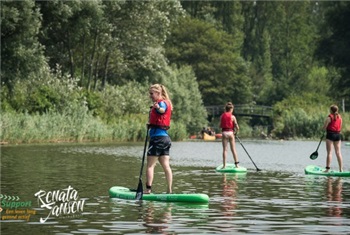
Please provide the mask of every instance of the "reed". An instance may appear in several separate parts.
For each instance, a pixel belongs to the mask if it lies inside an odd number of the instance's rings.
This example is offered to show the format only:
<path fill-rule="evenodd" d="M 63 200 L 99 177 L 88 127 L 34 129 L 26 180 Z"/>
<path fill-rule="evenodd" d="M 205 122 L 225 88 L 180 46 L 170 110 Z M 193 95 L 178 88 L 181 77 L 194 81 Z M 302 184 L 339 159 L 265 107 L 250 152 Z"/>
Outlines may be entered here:
<path fill-rule="evenodd" d="M 62 113 L 54 112 L 49 112 L 42 114 L 35 114 L 7 112 L 2 114 L 0 123 L 1 129 L 0 138 L 0 142 L 13 144 L 24 143 L 70 142 L 97 141 L 106 142 L 116 141 L 119 142 L 129 141 L 134 142 L 139 141 L 143 141 L 146 135 L 147 125 L 147 117 L 144 115 L 128 115 L 120 117 L 112 124 L 107 124 L 91 114 L 83 107 L 78 108 L 73 111 L 66 111 Z M 173 140 L 184 139 L 187 135 L 184 125 L 173 123 L 170 131 Z"/>

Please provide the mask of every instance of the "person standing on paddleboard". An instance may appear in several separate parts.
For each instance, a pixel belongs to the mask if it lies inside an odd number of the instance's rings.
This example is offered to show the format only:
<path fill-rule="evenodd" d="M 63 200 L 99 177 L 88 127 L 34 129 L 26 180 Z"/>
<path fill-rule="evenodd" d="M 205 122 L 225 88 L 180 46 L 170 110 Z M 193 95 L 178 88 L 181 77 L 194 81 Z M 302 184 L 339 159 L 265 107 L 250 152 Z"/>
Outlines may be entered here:
<path fill-rule="evenodd" d="M 330 108 L 330 113 L 327 117 L 324 123 L 323 129 L 327 131 L 326 138 L 327 159 L 326 162 L 326 172 L 328 172 L 329 171 L 332 158 L 332 144 L 334 147 L 337 158 L 339 167 L 339 171 L 341 172 L 343 171 L 343 167 L 341 149 L 341 136 L 340 132 L 342 127 L 342 119 L 339 113 L 338 112 L 338 106 L 336 105 L 331 105 Z"/>
<path fill-rule="evenodd" d="M 238 132 L 239 128 L 236 118 L 233 114 L 234 106 L 231 102 L 227 102 L 225 106 L 225 112 L 221 115 L 220 120 L 220 127 L 222 130 L 222 143 L 223 151 L 222 155 L 223 159 L 223 168 L 227 167 L 226 166 L 227 151 L 228 147 L 228 143 L 230 144 L 230 148 L 235 162 L 235 166 L 238 168 L 239 166 L 238 157 L 235 145 L 235 137 L 234 135 Z"/>
<path fill-rule="evenodd" d="M 149 123 L 149 129 L 150 141 L 149 146 L 147 152 L 146 189 L 144 193 L 147 194 L 151 193 L 152 188 L 151 188 L 154 176 L 154 169 L 158 160 L 164 171 L 167 183 L 167 193 L 172 193 L 172 177 L 173 179 L 172 171 L 170 165 L 170 159 L 169 152 L 171 145 L 171 140 L 169 136 L 167 131 L 170 127 L 170 123 L 172 110 L 172 104 L 167 91 L 163 85 L 159 84 L 155 84 L 150 86 L 149 95 L 153 103 L 151 107 Z"/>

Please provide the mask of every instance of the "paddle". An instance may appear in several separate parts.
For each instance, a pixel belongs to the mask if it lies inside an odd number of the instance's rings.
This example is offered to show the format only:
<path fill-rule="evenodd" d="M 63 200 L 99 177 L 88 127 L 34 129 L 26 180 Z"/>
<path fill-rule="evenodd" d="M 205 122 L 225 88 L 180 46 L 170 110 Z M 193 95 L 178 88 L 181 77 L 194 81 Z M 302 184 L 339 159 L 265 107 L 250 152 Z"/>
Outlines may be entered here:
<path fill-rule="evenodd" d="M 318 150 L 324 136 L 324 133 L 323 133 L 320 139 L 320 141 L 315 152 L 314 152 L 310 155 L 310 159 L 315 160 L 318 156 Z"/>
<path fill-rule="evenodd" d="M 140 171 L 139 180 L 138 186 L 136 191 L 136 195 L 135 199 L 137 200 L 141 200 L 143 195 L 143 190 L 142 175 L 144 164 L 146 152 L 147 145 L 149 133 L 149 124 L 147 124 L 147 131 L 144 146 L 143 154 L 142 163 Z M 151 108 L 150 110 L 149 114 L 150 116 Z M 149 107 L 152 108 L 152 107 L 153 106 Z"/>
<path fill-rule="evenodd" d="M 257 171 L 261 171 L 262 170 L 258 168 L 254 162 L 245 148 L 242 143 L 239 137 L 236 135 L 236 137 L 243 148 L 252 162 L 256 168 Z"/>

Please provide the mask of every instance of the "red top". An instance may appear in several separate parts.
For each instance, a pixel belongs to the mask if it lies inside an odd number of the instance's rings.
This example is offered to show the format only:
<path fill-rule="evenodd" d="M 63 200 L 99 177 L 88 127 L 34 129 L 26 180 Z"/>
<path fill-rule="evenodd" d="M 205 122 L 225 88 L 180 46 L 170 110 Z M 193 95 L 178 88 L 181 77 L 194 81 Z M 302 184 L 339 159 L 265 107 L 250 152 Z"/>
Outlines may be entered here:
<path fill-rule="evenodd" d="M 222 114 L 220 118 L 220 126 L 222 129 L 222 131 L 233 131 L 234 127 L 234 124 L 232 120 L 232 113 L 230 112 L 226 112 Z"/>
<path fill-rule="evenodd" d="M 335 115 L 333 114 L 329 114 L 328 118 L 329 116 L 331 120 L 332 121 L 328 124 L 327 129 L 327 131 L 334 132 L 338 132 L 338 134 L 341 130 L 342 123 L 342 119 L 340 115 L 338 114 L 337 118 L 335 120 Z"/>

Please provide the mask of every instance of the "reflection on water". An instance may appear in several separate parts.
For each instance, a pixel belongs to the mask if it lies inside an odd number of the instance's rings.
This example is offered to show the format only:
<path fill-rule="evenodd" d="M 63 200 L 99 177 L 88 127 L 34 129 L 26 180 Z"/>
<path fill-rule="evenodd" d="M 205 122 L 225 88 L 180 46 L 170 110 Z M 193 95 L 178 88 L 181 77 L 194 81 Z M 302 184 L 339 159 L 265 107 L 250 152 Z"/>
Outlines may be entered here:
<path fill-rule="evenodd" d="M 341 209 L 343 199 L 342 196 L 342 186 L 343 188 L 342 182 L 342 178 L 339 177 L 335 179 L 331 177 L 330 176 L 327 180 L 326 194 L 329 205 L 329 208 L 327 209 L 328 213 L 329 216 L 340 217 L 341 217 L 342 213 L 342 207 Z"/>
<path fill-rule="evenodd" d="M 160 233 L 162 232 L 170 226 L 167 224 L 171 222 L 171 211 L 172 207 L 170 205 L 166 204 L 164 207 L 160 208 L 155 207 L 154 203 L 150 203 L 145 209 L 143 220 L 143 224 L 146 228 L 145 232 L 148 233 Z"/>
<path fill-rule="evenodd" d="M 319 142 L 270 142 L 244 141 L 250 155 L 263 172 L 257 172 L 242 148 L 237 148 L 241 164 L 249 169 L 246 174 L 224 174 L 215 172 L 215 167 L 221 164 L 221 143 L 187 142 L 175 142 L 171 157 L 174 179 L 174 193 L 207 193 L 210 197 L 210 204 L 202 205 L 156 202 L 140 202 L 108 198 L 108 189 L 112 186 L 123 186 L 133 188 L 137 187 L 144 143 L 44 145 L 16 146 L 6 146 L 1 148 L 1 194 L 17 196 L 24 200 L 32 202 L 37 214 L 31 216 L 30 220 L 1 220 L 1 234 L 107 234 L 143 234 L 147 233 L 164 234 L 303 234 L 348 234 L 350 224 L 350 207 L 348 201 L 350 197 L 350 178 L 316 176 L 304 175 L 303 168 L 309 164 L 325 165 L 325 151 L 320 147 L 318 160 L 312 161 L 308 158 Z M 40 207 L 33 195 L 40 190 L 57 190 L 70 186 L 78 191 L 79 197 L 87 200 L 83 212 L 79 215 L 51 217 L 44 225 L 39 222 L 40 218 L 47 215 L 48 211 Z M 158 165 L 155 170 L 154 188 L 160 191 L 166 187 L 162 168 Z M 344 157 L 350 155 L 350 147 L 342 149 Z M 350 169 L 349 161 L 344 161 L 344 169 Z"/>
<path fill-rule="evenodd" d="M 235 210 L 237 206 L 236 201 L 236 192 L 238 188 L 237 182 L 236 181 L 238 177 L 238 174 L 234 174 L 228 175 L 230 174 L 224 174 L 223 176 L 222 191 L 223 200 L 221 206 L 224 215 L 230 217 L 234 216 L 235 214 Z"/>

